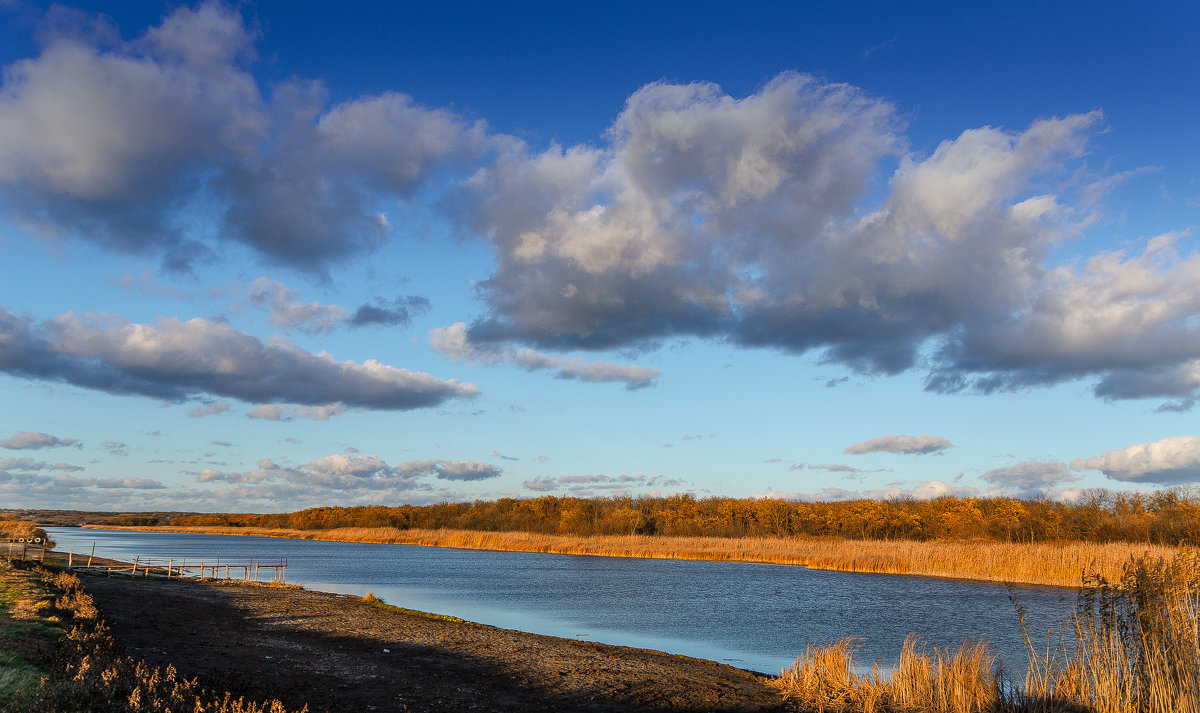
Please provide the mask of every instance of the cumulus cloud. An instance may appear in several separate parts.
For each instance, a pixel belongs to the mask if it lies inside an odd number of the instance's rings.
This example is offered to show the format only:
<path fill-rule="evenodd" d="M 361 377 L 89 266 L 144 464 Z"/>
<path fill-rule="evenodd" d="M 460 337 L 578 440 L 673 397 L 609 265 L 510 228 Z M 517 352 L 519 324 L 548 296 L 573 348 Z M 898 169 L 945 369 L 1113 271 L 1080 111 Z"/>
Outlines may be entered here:
<path fill-rule="evenodd" d="M 0 199 L 14 219 L 50 235 L 70 235 L 126 251 L 158 250 L 169 266 L 182 267 L 208 251 L 202 235 L 215 234 L 243 242 L 275 261 L 316 270 L 327 261 L 376 246 L 388 231 L 386 219 L 377 213 L 378 198 L 409 196 L 446 162 L 471 158 L 485 150 L 486 128 L 449 112 L 421 107 L 406 95 L 388 92 L 329 106 L 323 86 L 296 78 L 273 88 L 267 97 L 251 74 L 257 30 L 247 26 L 236 7 L 211 1 L 175 9 L 158 25 L 132 41 L 123 41 L 116 29 L 95 18 L 74 17 L 102 31 L 72 32 L 61 23 L 43 32 L 40 55 L 7 65 L 0 100 Z M 190 207 L 218 217 L 218 225 L 199 230 L 182 217 Z"/>
<path fill-rule="evenodd" d="M 1055 461 L 1027 461 L 987 471 L 979 478 L 1006 490 L 1015 490 L 1024 495 L 1030 495 L 1056 488 L 1062 484 L 1080 480 L 1080 476 L 1074 472 L 1066 463 Z"/>
<path fill-rule="evenodd" d="M 429 478 L 453 481 L 474 481 L 499 477 L 503 471 L 495 465 L 471 461 L 451 460 L 432 460 L 410 461 L 393 466 L 375 455 L 346 454 L 331 454 L 298 467 L 280 465 L 269 459 L 260 460 L 254 470 L 239 472 L 225 472 L 212 469 L 201 470 L 196 476 L 200 483 L 222 482 L 253 485 L 283 481 L 312 488 L 340 491 L 376 490 L 404 491 L 428 488 L 422 481 Z"/>
<path fill-rule="evenodd" d="M 68 446 L 82 447 L 77 439 L 62 439 L 52 435 L 40 432 L 22 431 L 11 437 L 0 442 L 0 447 L 13 450 L 27 450 Z"/>
<path fill-rule="evenodd" d="M 650 386 L 662 373 L 656 369 L 631 365 L 622 365 L 599 360 L 587 362 L 580 357 L 565 358 L 553 357 L 528 348 L 515 349 L 494 345 L 473 343 L 468 339 L 466 323 L 459 322 L 447 327 L 436 328 L 430 332 L 431 344 L 436 351 L 454 360 L 491 365 L 507 363 L 529 371 L 549 370 L 555 372 L 556 378 L 596 383 L 613 382 L 625 384 L 627 389 L 636 390 Z"/>
<path fill-rule="evenodd" d="M 265 343 L 226 324 L 199 319 L 162 318 L 155 325 L 131 323 L 117 316 L 67 313 L 38 324 L 0 308 L 0 371 L 19 377 L 62 382 L 114 394 L 133 394 L 176 402 L 198 397 L 226 397 L 254 403 L 293 403 L 308 406 L 329 406 L 334 404 L 380 410 L 406 410 L 438 405 L 449 399 L 474 397 L 479 391 L 474 385 L 393 367 L 374 360 L 337 362 L 328 353 L 312 354 L 280 338 Z"/>
<path fill-rule="evenodd" d="M 944 437 L 931 435 L 915 436 L 892 434 L 888 434 L 884 436 L 853 444 L 845 448 L 844 452 L 848 454 L 862 454 L 874 452 L 886 452 L 902 454 L 926 454 L 940 452 L 954 447 L 952 443 Z"/>
<path fill-rule="evenodd" d="M 1150 442 L 1131 445 L 1125 448 L 1106 451 L 1097 457 L 1075 459 L 1070 465 L 1077 470 L 1099 470 L 1110 479 L 1128 482 L 1166 484 L 1176 484 L 1200 481 L 1200 436 L 1173 436 Z"/>
<path fill-rule="evenodd" d="M 1100 398 L 1192 398 L 1200 387 L 1200 331 L 1192 317 L 1200 306 L 1200 255 L 1176 252 L 1177 234 L 1153 238 L 1139 256 L 1120 251 L 1097 255 L 1080 264 L 1055 261 L 1055 250 L 1085 230 L 1111 177 L 1080 186 L 1079 170 L 1090 137 L 1105 128 L 1101 112 L 1037 119 L 1021 132 L 985 126 L 944 141 L 928 156 L 908 153 L 894 107 L 851 87 L 788 72 L 744 99 L 727 96 L 716 85 L 654 83 L 633 94 L 601 144 L 533 150 L 516 146 L 474 176 L 464 189 L 472 228 L 492 240 L 498 255 L 497 271 L 479 287 L 489 309 L 466 330 L 471 344 L 521 342 L 542 349 L 598 349 L 646 345 L 681 336 L 725 338 L 735 343 L 817 355 L 858 372 L 896 374 L 922 365 L 930 391 L 994 391 L 1092 378 Z M 868 205 L 867 187 L 889 157 L 900 161 L 879 204 Z"/>

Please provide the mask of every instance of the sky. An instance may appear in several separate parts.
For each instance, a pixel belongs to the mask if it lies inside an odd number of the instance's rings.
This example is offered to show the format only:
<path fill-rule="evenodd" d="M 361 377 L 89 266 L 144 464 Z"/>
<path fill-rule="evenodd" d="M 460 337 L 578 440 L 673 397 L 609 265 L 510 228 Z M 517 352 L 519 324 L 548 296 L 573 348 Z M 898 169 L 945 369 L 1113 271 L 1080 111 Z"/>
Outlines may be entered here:
<path fill-rule="evenodd" d="M 1190 3 L 445 2 L 441 3 L 54 3 L 0 1 L 0 508 L 279 512 L 323 505 L 418 504 L 508 497 L 690 495 L 831 500 L 946 495 L 1075 498 L 1085 489 L 1148 490 L 1200 484 L 1200 87 L 1200 6 Z"/>

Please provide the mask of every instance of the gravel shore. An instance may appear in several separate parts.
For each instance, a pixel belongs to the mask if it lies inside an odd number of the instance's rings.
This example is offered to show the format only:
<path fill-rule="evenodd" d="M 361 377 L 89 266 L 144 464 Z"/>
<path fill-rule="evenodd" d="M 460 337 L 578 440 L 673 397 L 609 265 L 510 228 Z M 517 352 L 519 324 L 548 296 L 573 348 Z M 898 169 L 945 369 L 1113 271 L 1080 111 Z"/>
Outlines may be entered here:
<path fill-rule="evenodd" d="M 525 633 L 478 624 L 430 617 L 372 605 L 357 598 L 300 589 L 224 583 L 84 577 L 84 584 L 127 653 L 156 665 L 172 664 L 183 675 L 255 700 L 278 698 L 291 710 L 307 705 L 310 712 L 419 711 L 612 711 L 790 711 L 763 676 L 718 663 L 646 650 Z"/>

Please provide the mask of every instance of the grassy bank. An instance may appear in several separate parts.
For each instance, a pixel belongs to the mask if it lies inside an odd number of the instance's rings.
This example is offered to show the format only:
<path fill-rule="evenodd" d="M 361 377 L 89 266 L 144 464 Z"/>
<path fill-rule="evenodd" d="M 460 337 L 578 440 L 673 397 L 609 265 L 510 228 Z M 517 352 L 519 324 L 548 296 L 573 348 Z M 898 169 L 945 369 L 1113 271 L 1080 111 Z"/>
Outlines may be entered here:
<path fill-rule="evenodd" d="M 173 667 L 155 668 L 123 654 L 111 636 L 96 607 L 76 576 L 37 566 L 18 566 L 0 561 L 0 713 L 60 713 L 68 711 L 163 713 L 188 710 L 197 713 L 289 713 L 279 701 L 254 702 L 234 697 L 227 692 L 206 689 L 178 674 Z"/>
<path fill-rule="evenodd" d="M 52 605 L 56 592 L 34 572 L 16 568 L 6 561 L 0 560 L 0 701 L 16 699 L 39 687 L 41 678 L 48 673 L 51 653 L 57 639 L 65 634 L 62 621 Z"/>
<path fill-rule="evenodd" d="M 1026 584 L 1075 587 L 1081 585 L 1081 573 L 1086 570 L 1108 578 L 1120 577 L 1123 567 L 1132 555 L 1169 556 L 1173 551 L 1168 548 L 1130 544 L 1067 543 L 1063 544 L 935 541 L 931 542 L 860 540 L 825 538 L 741 538 L 604 535 L 582 537 L 526 533 L 382 528 L 346 528 L 327 530 L 305 530 L 245 527 L 195 527 L 171 526 L 114 528 L 123 529 L 263 536 L 332 541 L 403 544 L 487 550 L 669 559 L 730 561 L 796 565 L 839 571 L 920 575 Z"/>

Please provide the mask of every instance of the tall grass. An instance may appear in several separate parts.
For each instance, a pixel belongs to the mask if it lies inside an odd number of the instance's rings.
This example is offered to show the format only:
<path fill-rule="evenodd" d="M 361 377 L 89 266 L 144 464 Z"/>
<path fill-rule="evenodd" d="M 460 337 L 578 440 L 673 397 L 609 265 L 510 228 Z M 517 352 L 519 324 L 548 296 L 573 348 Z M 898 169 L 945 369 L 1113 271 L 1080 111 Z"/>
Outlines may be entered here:
<path fill-rule="evenodd" d="M 404 544 L 488 550 L 692 560 L 714 560 L 782 564 L 843 571 L 918 575 L 1056 586 L 1079 587 L 1082 571 L 1089 570 L 1106 577 L 1120 577 L 1123 564 L 1134 554 L 1146 552 L 1156 555 L 1170 555 L 1171 549 L 1125 543 L 1069 543 L 1065 544 L 934 541 L 890 541 L 808 537 L 786 538 L 740 538 L 621 535 L 578 536 L 507 532 L 381 528 L 345 528 L 329 530 L 301 530 L 247 527 L 167 526 L 119 528 L 127 529 L 267 536 L 334 541 Z"/>
<path fill-rule="evenodd" d="M 1029 666 L 1022 682 L 1004 681 L 983 644 L 966 644 L 956 650 L 937 650 L 927 655 L 912 636 L 906 641 L 894 671 L 884 675 L 876 664 L 869 673 L 857 673 L 852 659 L 853 639 L 825 647 L 811 647 L 776 681 L 782 693 L 807 708 L 823 712 L 1000 713 L 1200 713 L 1200 555 L 1194 552 L 1180 552 L 1170 560 L 1148 554 L 1128 560 L 1117 580 L 1090 573 L 1071 620 L 1048 634 L 1044 645 L 1026 630 Z M 1018 602 L 1017 609 L 1024 627 L 1024 611 Z"/>

